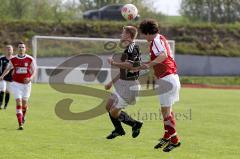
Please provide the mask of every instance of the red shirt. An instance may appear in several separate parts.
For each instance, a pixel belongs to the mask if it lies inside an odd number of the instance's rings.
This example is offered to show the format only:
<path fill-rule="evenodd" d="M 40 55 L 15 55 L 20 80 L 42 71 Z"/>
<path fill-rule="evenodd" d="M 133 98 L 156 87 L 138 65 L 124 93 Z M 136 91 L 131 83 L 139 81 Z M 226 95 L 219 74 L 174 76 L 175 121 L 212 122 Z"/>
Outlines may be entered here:
<path fill-rule="evenodd" d="M 18 55 L 17 55 L 12 58 L 11 58 L 9 63 L 9 67 L 13 68 L 13 72 L 12 77 L 13 81 L 21 83 L 24 83 L 24 79 L 26 78 L 30 78 L 33 73 L 34 70 L 35 72 L 36 67 L 36 63 L 33 57 L 29 56 L 30 55 L 25 55 L 22 57 Z"/>
<path fill-rule="evenodd" d="M 177 68 L 175 60 L 173 58 L 172 51 L 171 53 L 170 47 L 166 39 L 163 35 L 157 34 L 157 35 L 151 43 L 150 46 L 150 53 L 151 61 L 152 61 L 158 57 L 158 56 L 164 52 L 168 53 L 167 54 L 167 58 L 161 63 L 157 64 L 153 66 L 155 76 L 158 78 L 161 78 L 166 76 L 170 74 L 176 74 L 177 72 Z"/>

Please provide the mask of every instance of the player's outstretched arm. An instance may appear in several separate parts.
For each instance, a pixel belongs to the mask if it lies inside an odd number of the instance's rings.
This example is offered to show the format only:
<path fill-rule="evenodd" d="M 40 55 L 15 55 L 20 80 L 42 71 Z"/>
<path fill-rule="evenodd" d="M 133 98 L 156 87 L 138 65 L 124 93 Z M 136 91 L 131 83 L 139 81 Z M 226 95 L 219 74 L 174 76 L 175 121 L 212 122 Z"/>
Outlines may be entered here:
<path fill-rule="evenodd" d="M 9 71 L 13 68 L 11 63 L 9 63 L 4 71 L 0 77 L 0 80 L 4 80 L 3 79 L 9 72 Z"/>
<path fill-rule="evenodd" d="M 133 64 L 127 61 L 123 62 L 117 62 L 112 59 L 113 58 L 108 58 L 108 62 L 110 65 L 115 66 L 122 69 L 129 69 L 129 70 L 133 69 Z"/>
<path fill-rule="evenodd" d="M 157 64 L 162 63 L 167 57 L 167 53 L 165 52 L 163 52 L 159 54 L 157 58 L 154 59 L 154 60 L 144 64 L 139 67 L 138 67 L 135 69 L 141 70 L 148 69 L 152 67 Z"/>
<path fill-rule="evenodd" d="M 161 63 L 168 57 L 166 52 L 161 52 L 163 53 L 159 54 L 157 58 L 152 61 L 148 64 L 146 64 L 150 66 L 148 67 L 151 67 L 157 64 Z"/>

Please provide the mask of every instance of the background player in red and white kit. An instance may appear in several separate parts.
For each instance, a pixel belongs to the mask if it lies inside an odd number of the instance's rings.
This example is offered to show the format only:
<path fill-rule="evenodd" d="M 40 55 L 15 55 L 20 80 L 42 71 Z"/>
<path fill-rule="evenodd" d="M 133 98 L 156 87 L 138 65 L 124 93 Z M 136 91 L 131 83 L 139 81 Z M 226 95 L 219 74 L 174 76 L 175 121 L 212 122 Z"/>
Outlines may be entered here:
<path fill-rule="evenodd" d="M 161 110 L 164 120 L 164 126 L 165 132 L 164 136 L 160 140 L 160 142 L 153 148 L 161 148 L 166 145 L 163 150 L 164 152 L 168 152 L 177 147 L 180 146 L 180 141 L 176 131 L 176 123 L 174 115 L 172 109 L 173 104 L 179 100 L 180 83 L 179 78 L 177 74 L 177 68 L 176 63 L 173 58 L 169 45 L 165 37 L 159 33 L 158 25 L 156 21 L 151 19 L 146 19 L 141 22 L 139 28 L 141 32 L 144 36 L 147 41 L 150 42 L 150 53 L 151 61 L 141 66 L 140 69 L 147 69 L 153 67 L 156 78 L 156 85 L 160 86 L 156 89 L 160 98 Z M 162 93 L 162 89 L 163 89 L 167 83 L 171 86 L 168 91 Z"/>
<path fill-rule="evenodd" d="M 26 112 L 28 108 L 28 98 L 30 97 L 31 89 L 31 82 L 33 79 L 36 73 L 36 63 L 33 57 L 30 56 L 25 53 L 26 51 L 26 47 L 24 43 L 20 42 L 18 45 L 18 54 L 12 58 L 11 58 L 9 63 L 7 67 L 3 73 L 0 77 L 0 80 L 3 80 L 4 76 L 12 69 L 13 69 L 12 78 L 13 82 L 12 82 L 10 87 L 16 101 L 16 113 L 19 125 L 19 130 L 23 130 L 23 125 L 25 121 L 25 118 Z"/>

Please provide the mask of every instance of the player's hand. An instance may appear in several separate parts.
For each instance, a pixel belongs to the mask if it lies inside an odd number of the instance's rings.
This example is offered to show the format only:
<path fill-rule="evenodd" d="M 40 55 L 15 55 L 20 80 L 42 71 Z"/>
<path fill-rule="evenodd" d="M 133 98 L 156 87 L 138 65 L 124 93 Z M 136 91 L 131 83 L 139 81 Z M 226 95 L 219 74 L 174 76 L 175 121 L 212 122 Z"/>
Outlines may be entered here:
<path fill-rule="evenodd" d="M 30 78 L 25 78 L 24 80 L 24 84 L 28 84 L 31 80 Z"/>
<path fill-rule="evenodd" d="M 144 70 L 145 69 L 149 69 L 150 68 L 149 64 L 144 64 L 142 65 L 138 68 Z"/>
<path fill-rule="evenodd" d="M 105 86 L 105 90 L 107 90 L 111 89 L 112 85 L 112 82 L 110 82 L 106 85 Z"/>
<path fill-rule="evenodd" d="M 138 67 L 134 67 L 130 70 L 133 72 L 139 72 L 141 70 L 139 65 Z"/>
<path fill-rule="evenodd" d="M 0 81 L 4 80 L 3 79 L 2 75 L 1 77 L 0 75 Z"/>
<path fill-rule="evenodd" d="M 110 65 L 112 65 L 114 60 L 113 59 L 109 57 L 107 60 Z"/>

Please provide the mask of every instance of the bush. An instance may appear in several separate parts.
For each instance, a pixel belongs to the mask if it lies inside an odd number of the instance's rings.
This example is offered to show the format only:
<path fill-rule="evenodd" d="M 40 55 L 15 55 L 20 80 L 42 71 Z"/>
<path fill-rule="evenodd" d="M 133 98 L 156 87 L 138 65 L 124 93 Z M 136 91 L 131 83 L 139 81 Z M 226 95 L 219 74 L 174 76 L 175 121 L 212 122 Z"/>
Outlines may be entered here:
<path fill-rule="evenodd" d="M 240 23 L 232 24 L 215 24 L 195 23 L 191 24 L 189 23 L 165 24 L 161 22 L 160 27 L 160 32 L 164 35 L 169 39 L 176 41 L 176 53 L 179 54 L 207 55 L 220 56 L 240 56 Z M 0 23 L 0 40 L 3 41 L 10 38 L 13 42 L 17 40 L 24 40 L 30 45 L 31 38 L 35 35 L 44 35 L 65 36 L 88 37 L 104 37 L 119 38 L 121 31 L 123 26 L 130 25 L 139 26 L 139 21 L 134 22 L 102 21 L 88 21 L 82 20 L 77 22 L 64 22 L 60 23 L 52 22 L 19 21 L 3 22 Z M 0 46 L 1 48 L 3 44 L 1 42 Z M 139 38 L 143 38 L 140 34 Z"/>

